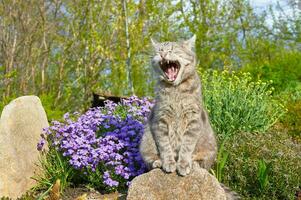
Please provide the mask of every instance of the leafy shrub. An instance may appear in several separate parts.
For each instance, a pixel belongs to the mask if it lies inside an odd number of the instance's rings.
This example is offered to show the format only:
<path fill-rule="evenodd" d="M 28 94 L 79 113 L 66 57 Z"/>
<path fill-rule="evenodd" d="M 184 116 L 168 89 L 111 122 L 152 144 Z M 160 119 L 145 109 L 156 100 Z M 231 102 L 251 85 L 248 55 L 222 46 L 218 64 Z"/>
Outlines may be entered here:
<path fill-rule="evenodd" d="M 5 106 L 11 102 L 11 101 L 15 99 L 15 98 L 16 97 L 12 96 L 8 98 L 3 98 L 1 102 L 0 100 L 0 117 L 1 115 L 1 114 Z"/>
<path fill-rule="evenodd" d="M 215 71 L 206 71 L 201 73 L 203 88 L 204 103 L 208 110 L 212 124 L 216 131 L 221 137 L 228 136 L 240 131 L 253 132 L 264 132 L 274 124 L 284 112 L 284 106 L 281 104 L 272 97 L 273 88 L 270 87 L 270 83 L 263 82 L 261 81 L 253 82 L 249 73 L 238 73 L 225 71 L 221 72 Z"/>
<path fill-rule="evenodd" d="M 300 140 L 301 138 L 301 98 L 300 100 L 292 102 L 292 101 L 288 103 L 287 107 L 288 111 L 284 118 L 283 119 L 285 126 L 287 127 L 291 134 L 297 137 L 299 137 Z"/>
<path fill-rule="evenodd" d="M 224 142 L 225 148 L 229 154 L 227 164 L 224 169 L 223 182 L 238 192 L 247 199 L 294 199 L 296 192 L 301 185 L 301 145 L 293 142 L 288 134 L 277 132 L 268 132 L 264 134 L 259 134 L 241 133 L 229 138 Z"/>
<path fill-rule="evenodd" d="M 50 149 L 49 153 L 52 154 L 54 149 L 61 154 L 60 158 L 74 169 L 74 173 L 70 175 L 72 183 L 85 183 L 97 189 L 107 192 L 117 190 L 124 190 L 127 186 L 132 178 L 146 171 L 146 167 L 143 162 L 138 147 L 143 130 L 145 120 L 146 120 L 152 106 L 148 99 L 139 99 L 135 96 L 128 99 L 125 99 L 119 104 L 107 101 L 104 108 L 94 108 L 89 110 L 81 116 L 75 113 L 74 115 L 64 114 L 64 122 L 53 121 L 51 126 L 45 130 L 41 140 L 38 145 L 38 149 L 41 150 L 47 140 Z"/>
<path fill-rule="evenodd" d="M 301 53 L 297 51 L 292 51 L 282 50 L 278 55 L 268 62 L 266 62 L 262 65 L 254 67 L 255 66 L 245 66 L 242 71 L 250 72 L 254 78 L 260 79 L 266 81 L 273 80 L 272 86 L 275 88 L 277 93 L 283 91 L 290 90 L 297 87 L 297 86 L 301 81 Z"/>
<path fill-rule="evenodd" d="M 65 113 L 63 109 L 57 105 L 57 101 L 55 95 L 53 94 L 43 94 L 39 96 L 41 100 L 43 106 L 47 115 L 47 117 L 49 121 L 61 119 L 64 113 Z"/>
<path fill-rule="evenodd" d="M 290 91 L 289 93 L 285 92 L 278 95 L 280 99 L 281 98 L 287 99 L 286 105 L 287 111 L 287 112 L 281 119 L 281 125 L 282 125 L 284 129 L 288 130 L 291 135 L 297 140 L 301 142 L 301 82 L 295 89 Z"/>
<path fill-rule="evenodd" d="M 55 119 L 61 119 L 64 113 L 65 113 L 62 109 L 57 106 L 55 102 L 56 102 L 55 96 L 51 94 L 43 94 L 39 96 L 39 97 L 41 101 L 47 115 L 48 120 L 51 121 Z M 8 98 L 3 98 L 1 102 L 0 103 L 0 115 L 4 107 L 17 97 L 18 96 L 11 96 Z"/>

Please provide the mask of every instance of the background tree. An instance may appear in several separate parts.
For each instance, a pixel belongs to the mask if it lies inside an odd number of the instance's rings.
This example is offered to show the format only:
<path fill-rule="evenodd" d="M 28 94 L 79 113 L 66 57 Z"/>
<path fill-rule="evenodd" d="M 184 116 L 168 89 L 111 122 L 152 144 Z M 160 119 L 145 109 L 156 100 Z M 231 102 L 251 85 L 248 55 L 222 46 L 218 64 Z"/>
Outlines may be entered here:
<path fill-rule="evenodd" d="M 153 84 L 154 79 L 150 65 L 150 58 L 152 50 L 150 43 L 150 36 L 160 41 L 186 39 L 193 34 L 197 35 L 196 50 L 200 68 L 209 68 L 239 70 L 249 71 L 256 77 L 275 79 L 275 87 L 279 82 L 289 78 L 284 74 L 290 74 L 295 85 L 301 80 L 297 74 L 300 52 L 300 11 L 295 4 L 287 4 L 293 15 L 288 15 L 284 8 L 279 4 L 261 13 L 255 11 L 248 1 L 242 0 L 232 0 L 228 1 L 216 0 L 191 0 L 185 1 L 141 0 L 137 1 L 131 0 L 118 1 L 98 0 L 85 1 L 79 0 L 39 0 L 20 1 L 0 0 L 0 96 L 2 104 L 7 103 L 10 99 L 21 95 L 32 94 L 39 95 L 49 111 L 58 110 L 62 111 L 84 109 L 90 105 L 91 95 L 93 91 L 118 95 L 153 95 Z M 289 71 L 293 73 L 283 73 Z"/>

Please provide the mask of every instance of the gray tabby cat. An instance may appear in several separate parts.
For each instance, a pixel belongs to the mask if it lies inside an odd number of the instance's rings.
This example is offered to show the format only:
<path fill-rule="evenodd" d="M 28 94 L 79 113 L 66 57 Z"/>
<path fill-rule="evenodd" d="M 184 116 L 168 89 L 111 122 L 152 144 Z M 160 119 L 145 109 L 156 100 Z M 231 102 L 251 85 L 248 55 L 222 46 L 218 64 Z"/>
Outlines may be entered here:
<path fill-rule="evenodd" d="M 193 162 L 197 162 L 202 167 L 208 170 L 214 162 L 217 154 L 217 146 L 215 137 L 209 121 L 208 116 L 202 104 L 201 83 L 195 68 L 196 64 L 196 57 L 193 50 L 195 43 L 195 35 L 191 39 L 181 42 L 169 42 L 159 43 L 152 41 L 156 53 L 152 61 L 152 65 L 158 76 L 158 81 L 156 93 L 156 101 L 147 123 L 140 147 L 140 152 L 144 160 L 149 168 L 163 168 L 164 171 L 169 172 L 177 171 L 179 175 L 186 176 L 191 172 Z"/>

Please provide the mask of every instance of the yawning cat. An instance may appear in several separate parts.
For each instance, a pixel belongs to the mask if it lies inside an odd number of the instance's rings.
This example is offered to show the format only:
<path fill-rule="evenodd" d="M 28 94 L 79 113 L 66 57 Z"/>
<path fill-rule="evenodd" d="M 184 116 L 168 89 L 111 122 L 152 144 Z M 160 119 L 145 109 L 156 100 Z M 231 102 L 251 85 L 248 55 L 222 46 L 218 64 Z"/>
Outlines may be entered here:
<path fill-rule="evenodd" d="M 140 147 L 140 152 L 144 160 L 149 168 L 163 168 L 164 171 L 169 172 L 177 171 L 179 175 L 186 176 L 191 172 L 193 162 L 197 162 L 203 168 L 209 169 L 215 161 L 217 150 L 217 146 L 215 136 L 210 124 L 209 118 L 202 104 L 201 83 L 195 68 L 196 66 L 196 57 L 193 50 L 195 43 L 195 35 L 187 41 L 177 42 L 168 42 L 158 43 L 152 40 L 155 51 L 155 55 L 152 60 L 152 65 L 157 74 L 158 79 L 157 83 L 155 103 L 146 126 Z"/>

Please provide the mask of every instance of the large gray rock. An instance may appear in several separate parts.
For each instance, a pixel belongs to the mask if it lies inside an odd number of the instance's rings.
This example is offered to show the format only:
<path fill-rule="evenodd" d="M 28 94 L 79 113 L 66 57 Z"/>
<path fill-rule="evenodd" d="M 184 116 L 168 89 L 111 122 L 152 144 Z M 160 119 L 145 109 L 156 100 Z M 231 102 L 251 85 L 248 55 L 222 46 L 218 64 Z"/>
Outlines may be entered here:
<path fill-rule="evenodd" d="M 33 186 L 34 182 L 31 178 L 37 169 L 35 164 L 38 162 L 39 154 L 36 148 L 43 128 L 49 126 L 46 114 L 38 97 L 34 96 L 25 96 L 15 99 L 6 106 L 4 108 L 1 115 L 0 124 L 0 196 L 8 196 L 12 198 L 16 198 L 20 196 Z"/>
<path fill-rule="evenodd" d="M 176 173 L 169 174 L 165 173 L 160 169 L 155 169 L 147 173 L 134 178 L 129 189 L 128 193 L 127 200 L 226 200 L 226 195 L 224 189 L 220 185 L 217 179 L 205 170 L 195 166 L 193 171 L 190 175 L 183 177 L 178 176 Z"/>

